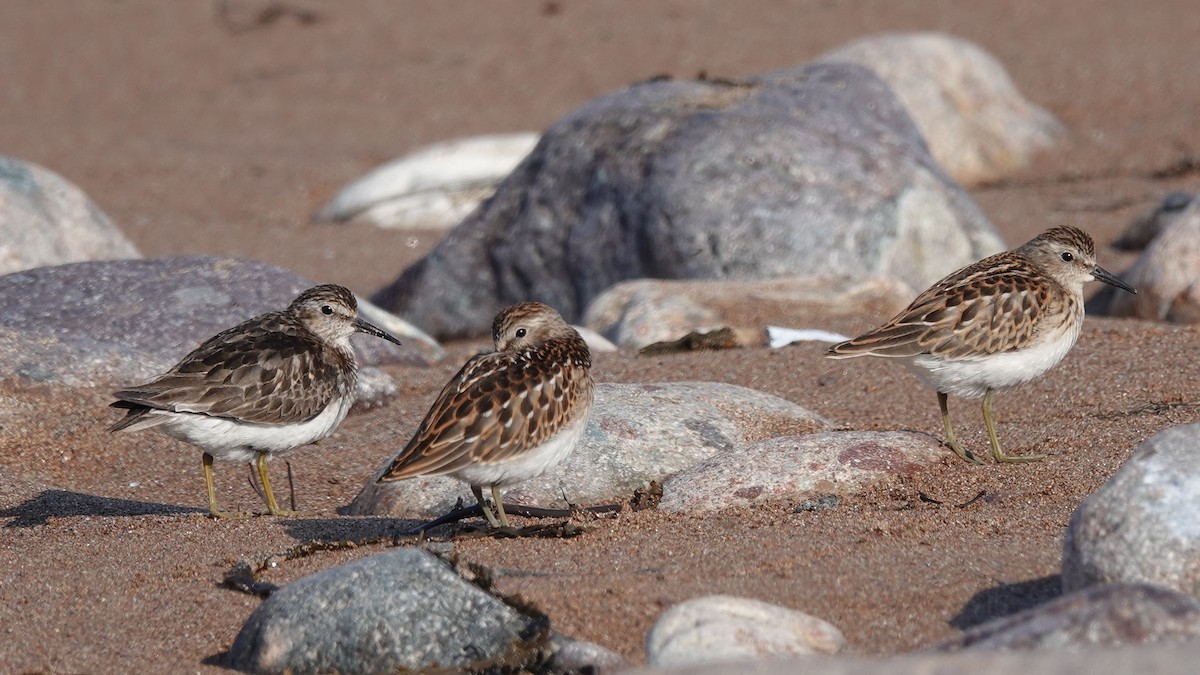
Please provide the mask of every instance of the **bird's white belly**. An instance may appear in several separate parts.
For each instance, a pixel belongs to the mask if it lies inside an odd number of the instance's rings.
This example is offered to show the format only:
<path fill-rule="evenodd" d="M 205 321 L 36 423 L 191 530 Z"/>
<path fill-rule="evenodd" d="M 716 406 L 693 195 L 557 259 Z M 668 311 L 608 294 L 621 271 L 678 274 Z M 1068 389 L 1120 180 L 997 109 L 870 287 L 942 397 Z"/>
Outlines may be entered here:
<path fill-rule="evenodd" d="M 908 364 L 920 379 L 941 392 L 959 397 L 982 397 L 988 389 L 999 390 L 1027 382 L 1043 374 L 1063 359 L 1077 340 L 1080 331 L 1076 328 L 1055 340 L 1044 340 L 1034 346 L 1021 350 L 992 354 L 985 358 L 950 360 L 939 359 L 930 355 L 922 355 L 911 358 Z"/>
<path fill-rule="evenodd" d="M 504 487 L 537 477 L 556 466 L 569 455 L 583 433 L 588 420 L 588 415 L 583 415 L 563 428 L 560 432 L 543 443 L 519 456 L 503 462 L 473 465 L 466 467 L 451 475 L 471 485 L 487 486 L 494 485 Z"/>
<path fill-rule="evenodd" d="M 251 461 L 261 452 L 276 454 L 320 440 L 331 435 L 345 417 L 353 401 L 352 395 L 331 402 L 318 416 L 306 422 L 288 425 L 268 425 L 241 423 L 228 419 L 199 414 L 152 411 L 151 415 L 167 417 L 158 428 L 171 436 L 198 446 L 218 459 L 229 461 Z"/>

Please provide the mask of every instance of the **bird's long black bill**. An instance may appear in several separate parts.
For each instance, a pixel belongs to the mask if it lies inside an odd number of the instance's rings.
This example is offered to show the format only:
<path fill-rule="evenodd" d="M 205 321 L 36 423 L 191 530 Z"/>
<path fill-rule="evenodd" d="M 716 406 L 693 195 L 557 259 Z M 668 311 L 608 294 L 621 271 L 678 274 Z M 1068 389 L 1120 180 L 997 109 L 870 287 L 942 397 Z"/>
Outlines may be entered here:
<path fill-rule="evenodd" d="M 398 345 L 402 345 L 401 341 L 389 333 L 360 318 L 355 318 L 354 325 L 357 331 L 373 335 L 381 338 Z"/>
<path fill-rule="evenodd" d="M 1137 294 L 1137 290 L 1116 276 L 1105 270 L 1097 265 L 1093 269 L 1092 274 L 1094 278 L 1105 283 L 1129 292 L 1133 294 Z"/>

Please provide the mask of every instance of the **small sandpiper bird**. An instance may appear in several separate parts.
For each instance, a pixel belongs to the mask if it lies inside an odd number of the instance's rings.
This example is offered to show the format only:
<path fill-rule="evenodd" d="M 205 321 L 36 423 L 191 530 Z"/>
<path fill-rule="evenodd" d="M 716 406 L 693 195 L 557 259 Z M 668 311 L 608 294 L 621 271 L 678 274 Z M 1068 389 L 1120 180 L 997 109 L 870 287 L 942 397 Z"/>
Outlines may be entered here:
<path fill-rule="evenodd" d="M 533 301 L 510 306 L 495 317 L 492 330 L 495 352 L 478 355 L 469 360 L 442 390 L 411 440 L 378 480 L 385 482 L 426 475 L 448 475 L 468 483 L 491 527 L 509 527 L 499 489 L 539 476 L 562 461 L 572 450 L 585 429 L 593 398 L 590 352 L 582 337 L 549 306 Z M 481 487 L 489 486 L 496 514 L 487 508 Z"/>
<path fill-rule="evenodd" d="M 296 515 L 280 508 L 273 494 L 267 472 L 267 458 L 330 436 L 343 420 L 356 397 L 357 364 L 348 338 L 361 331 L 401 345 L 398 339 L 357 316 L 356 297 L 345 287 L 331 284 L 313 287 L 300 294 L 285 310 L 263 314 L 209 338 L 166 373 L 149 382 L 115 392 L 112 407 L 128 410 L 125 417 L 110 427 L 109 431 L 155 429 L 201 448 L 210 510 L 215 518 L 241 515 L 220 510 L 214 488 L 212 464 L 214 459 L 255 463 L 270 515 Z"/>
<path fill-rule="evenodd" d="M 992 418 L 993 392 L 1033 380 L 1061 361 L 1079 338 L 1084 317 L 1083 284 L 1096 279 L 1135 294 L 1136 290 L 1096 264 L 1093 239 L 1079 228 L 1064 226 L 1050 229 L 1020 247 L 984 259 L 951 274 L 918 296 L 909 306 L 879 328 L 830 348 L 827 357 L 846 358 L 866 355 L 901 359 L 936 392 L 946 435 L 946 444 L 965 460 L 978 464 L 980 460 L 957 442 L 948 413 L 948 395 L 983 398 L 983 416 L 994 459 L 999 462 L 1037 461 L 1045 455 L 1010 456 L 1002 452 Z"/>

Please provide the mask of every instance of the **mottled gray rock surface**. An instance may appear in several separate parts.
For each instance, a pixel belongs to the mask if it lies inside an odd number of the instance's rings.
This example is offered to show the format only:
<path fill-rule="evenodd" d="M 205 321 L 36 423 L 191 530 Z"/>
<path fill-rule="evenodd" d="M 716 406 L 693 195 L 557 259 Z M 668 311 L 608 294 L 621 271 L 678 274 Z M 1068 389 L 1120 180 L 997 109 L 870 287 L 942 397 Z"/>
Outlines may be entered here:
<path fill-rule="evenodd" d="M 0 274 L 36 267 L 88 260 L 101 260 L 140 257 L 138 250 L 95 204 L 77 187 L 56 173 L 31 163 L 0 155 Z"/>
<path fill-rule="evenodd" d="M 692 599 L 673 606 L 658 618 L 648 634 L 646 642 L 647 664 L 655 666 L 682 665 L 700 665 L 714 662 L 838 653 L 846 647 L 845 638 L 837 628 L 827 622 L 802 612 L 752 599 L 721 595 L 714 595 Z"/>
<path fill-rule="evenodd" d="M 314 672 L 377 673 L 401 670 L 465 669 L 498 664 L 519 665 L 547 644 L 547 627 L 539 620 L 520 613 L 463 578 L 444 561 L 420 549 L 405 548 L 347 563 L 297 580 L 271 595 L 248 618 L 229 652 L 228 663 L 232 668 L 257 673 Z"/>
<path fill-rule="evenodd" d="M 1111 647 L 1188 640 L 1200 637 L 1200 601 L 1172 590 L 1151 585 L 1118 583 L 1092 586 L 1061 597 L 1039 606 L 974 627 L 957 637 L 934 646 L 926 651 L 937 652 L 968 650 L 1084 649 L 1100 646 Z"/>
<path fill-rule="evenodd" d="M 587 505 L 627 501 L 635 491 L 687 468 L 707 458 L 771 434 L 797 434 L 830 427 L 829 422 L 803 408 L 778 397 L 729 384 L 701 382 L 649 384 L 597 384 L 592 415 L 578 447 L 562 464 L 544 475 L 509 489 L 504 501 L 532 506 L 563 508 L 570 504 Z M 391 483 L 375 484 L 376 477 L 392 462 L 389 457 L 350 505 L 350 513 L 422 518 L 441 516 L 453 508 L 457 501 L 474 502 L 466 484 L 448 477 L 420 477 Z"/>
<path fill-rule="evenodd" d="M 1200 597 L 1200 484 L 1200 423 L 1169 428 L 1153 436 L 1136 449 L 1118 472 L 1079 505 L 1070 521 L 1064 541 L 1062 572 L 1064 590 L 1071 591 L 1095 584 L 1118 582 L 1147 583 L 1171 588 L 1195 597 Z"/>
<path fill-rule="evenodd" d="M 1023 98 L 999 61 L 974 44 L 939 32 L 883 34 L 865 37 L 826 53 L 819 61 L 855 63 L 869 68 L 892 88 L 927 141 L 934 157 L 955 179 L 968 186 L 1001 179 L 1030 164 L 1038 153 L 1052 147 L 1066 136 L 1066 130 L 1054 116 Z"/>
<path fill-rule="evenodd" d="M 570 321 L 577 320 L 591 299 L 616 282 L 632 278 L 747 279 L 787 276 L 891 276 L 922 289 L 952 270 L 1005 248 L 988 219 L 930 155 L 920 134 L 889 88 L 865 68 L 838 62 L 772 72 L 742 83 L 655 80 L 597 98 L 553 125 L 529 157 L 500 185 L 495 195 L 445 237 L 435 249 L 374 296 L 375 301 L 441 338 L 484 335 L 496 311 L 513 301 L 535 299 L 551 304 Z"/>
<path fill-rule="evenodd" d="M 671 512 L 707 512 L 771 501 L 797 502 L 835 495 L 852 494 L 886 477 L 906 475 L 943 460 L 948 452 L 935 437 L 913 432 L 828 431 L 797 436 L 776 437 L 722 452 L 668 479 L 664 485 L 659 510 Z"/>
<path fill-rule="evenodd" d="M 251 260 L 217 257 L 195 256 L 80 263 L 27 270 L 0 277 L 0 369 L 36 381 L 59 381 L 73 385 L 90 385 L 102 379 L 137 380 L 160 374 L 208 337 L 263 312 L 285 308 L 297 294 L 315 283 L 284 269 Z M 352 338 L 362 366 L 389 363 L 426 364 L 425 354 L 433 354 L 437 347 L 424 344 L 411 327 L 402 348 L 372 336 L 358 335 Z"/>

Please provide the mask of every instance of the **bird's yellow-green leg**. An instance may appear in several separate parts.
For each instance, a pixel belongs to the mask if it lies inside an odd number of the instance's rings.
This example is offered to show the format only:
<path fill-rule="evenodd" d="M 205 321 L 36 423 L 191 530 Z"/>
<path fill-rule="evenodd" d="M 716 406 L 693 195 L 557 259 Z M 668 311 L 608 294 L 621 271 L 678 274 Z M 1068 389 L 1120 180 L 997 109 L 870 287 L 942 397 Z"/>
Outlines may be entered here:
<path fill-rule="evenodd" d="M 993 390 L 988 389 L 983 399 L 983 417 L 989 438 L 994 459 L 998 462 L 1030 462 L 1042 460 L 1046 456 L 1041 454 L 1014 456 L 1005 454 L 1001 449 L 995 429 L 992 417 L 992 402 Z"/>
<path fill-rule="evenodd" d="M 214 459 L 212 455 L 206 452 L 204 452 L 202 458 L 205 479 L 209 501 L 210 513 L 214 518 L 245 518 L 248 514 L 243 513 L 222 511 L 219 507 L 215 491 L 215 487 L 212 468 Z"/>
<path fill-rule="evenodd" d="M 481 487 L 476 485 L 472 485 L 471 489 L 483 513 L 489 522 L 490 526 L 494 528 L 498 528 L 501 526 L 499 521 L 495 517 L 483 498 Z"/>
<path fill-rule="evenodd" d="M 280 508 L 273 494 L 272 488 L 269 480 L 267 468 L 267 453 L 261 452 L 256 455 L 255 464 L 262 484 L 269 514 L 275 516 L 288 516 L 307 515 L 303 512 Z"/>
<path fill-rule="evenodd" d="M 506 515 L 501 497 L 499 486 L 495 485 L 491 485 L 491 490 L 493 501 L 498 517 L 500 524 L 504 527 L 510 527 L 510 524 L 506 516 Z"/>
<path fill-rule="evenodd" d="M 948 395 L 939 391 L 937 395 L 946 437 L 944 444 L 951 448 L 956 454 L 965 461 L 975 464 L 982 464 L 981 460 L 970 451 L 959 444 L 954 433 L 948 409 Z"/>

